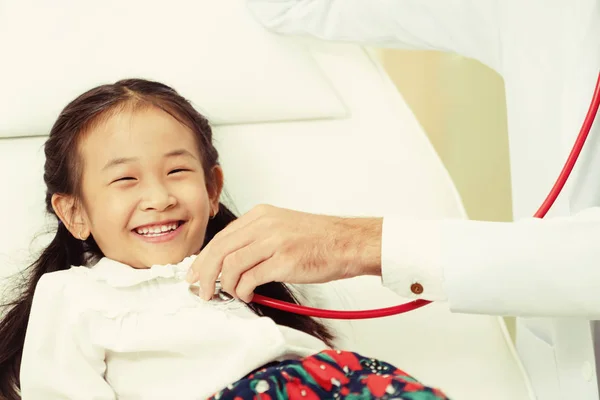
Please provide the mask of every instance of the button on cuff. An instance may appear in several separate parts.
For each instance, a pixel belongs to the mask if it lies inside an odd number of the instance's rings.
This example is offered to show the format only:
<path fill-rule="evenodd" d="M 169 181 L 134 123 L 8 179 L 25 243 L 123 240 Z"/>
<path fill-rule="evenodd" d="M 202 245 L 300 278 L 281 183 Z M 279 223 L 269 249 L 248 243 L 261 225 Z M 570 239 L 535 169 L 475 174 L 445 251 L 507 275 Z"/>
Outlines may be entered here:
<path fill-rule="evenodd" d="M 416 282 L 412 284 L 411 283 L 410 289 L 412 293 L 416 295 L 420 295 L 423 293 L 424 289 L 422 285 L 420 283 Z"/>

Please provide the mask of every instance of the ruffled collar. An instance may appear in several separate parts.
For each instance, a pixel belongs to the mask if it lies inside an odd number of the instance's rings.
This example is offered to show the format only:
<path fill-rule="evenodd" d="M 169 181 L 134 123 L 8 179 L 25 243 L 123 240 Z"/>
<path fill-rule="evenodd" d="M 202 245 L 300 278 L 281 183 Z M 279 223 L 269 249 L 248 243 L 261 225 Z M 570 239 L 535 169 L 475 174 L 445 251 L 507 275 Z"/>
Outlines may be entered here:
<path fill-rule="evenodd" d="M 98 280 L 103 281 L 114 287 L 129 287 L 160 278 L 171 278 L 184 281 L 187 272 L 196 257 L 197 256 L 193 255 L 186 258 L 178 264 L 157 265 L 144 269 L 136 269 L 117 261 L 105 257 L 99 260 L 94 266 L 90 268 L 91 275 Z"/>

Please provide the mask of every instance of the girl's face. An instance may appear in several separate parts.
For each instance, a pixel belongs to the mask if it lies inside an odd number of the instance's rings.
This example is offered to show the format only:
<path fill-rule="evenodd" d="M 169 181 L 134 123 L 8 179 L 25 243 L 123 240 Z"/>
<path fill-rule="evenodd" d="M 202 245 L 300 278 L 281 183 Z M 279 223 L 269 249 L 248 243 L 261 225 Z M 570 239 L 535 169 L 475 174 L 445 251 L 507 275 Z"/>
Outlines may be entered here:
<path fill-rule="evenodd" d="M 105 256 L 136 268 L 147 268 L 153 265 L 176 263 L 188 256 L 199 252 L 203 243 L 209 217 L 217 211 L 222 182 L 222 173 L 219 167 L 213 167 L 214 189 L 209 193 L 200 155 L 194 133 L 166 112 L 156 108 L 152 107 L 136 111 L 124 111 L 116 114 L 89 131 L 80 143 L 79 151 L 83 165 L 81 186 L 83 198 L 79 206 L 75 205 L 70 224 L 65 211 L 74 204 L 73 199 L 57 196 L 52 204 L 75 237 L 92 235 Z"/>

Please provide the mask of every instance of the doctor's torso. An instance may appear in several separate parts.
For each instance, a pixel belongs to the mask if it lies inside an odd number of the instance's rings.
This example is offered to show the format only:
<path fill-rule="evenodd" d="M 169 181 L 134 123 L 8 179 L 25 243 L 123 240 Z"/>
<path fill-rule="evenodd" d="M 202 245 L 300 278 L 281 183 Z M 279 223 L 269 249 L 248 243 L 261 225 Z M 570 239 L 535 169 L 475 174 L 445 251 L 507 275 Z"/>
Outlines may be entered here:
<path fill-rule="evenodd" d="M 600 2 L 593 1 L 559 2 L 563 5 L 559 7 L 546 2 L 535 1 L 506 5 L 504 21 L 508 21 L 502 28 L 500 72 L 504 79 L 506 93 L 514 215 L 515 219 L 530 217 L 539 207 L 555 181 L 572 147 L 586 114 L 600 69 Z M 549 215 L 567 215 L 587 207 L 600 205 L 600 123 L 595 123 L 574 173 L 567 186 Z M 543 4 L 549 4 L 544 10 Z"/>
<path fill-rule="evenodd" d="M 544 200 L 559 174 L 576 139 L 588 109 L 600 69 L 600 2 L 593 0 L 573 1 L 536 1 L 504 3 L 501 48 L 501 65 L 499 70 L 505 81 L 509 137 L 513 206 L 514 218 L 518 220 L 532 216 Z M 517 327 L 517 346 L 538 397 L 542 400 L 563 398 L 592 399 L 598 396 L 595 375 L 592 328 L 588 321 L 555 319 L 519 319 Z M 548 216 L 567 216 L 589 207 L 600 206 L 600 121 L 594 124 L 572 175 Z M 532 275 L 531 281 L 534 285 L 537 277 Z"/>

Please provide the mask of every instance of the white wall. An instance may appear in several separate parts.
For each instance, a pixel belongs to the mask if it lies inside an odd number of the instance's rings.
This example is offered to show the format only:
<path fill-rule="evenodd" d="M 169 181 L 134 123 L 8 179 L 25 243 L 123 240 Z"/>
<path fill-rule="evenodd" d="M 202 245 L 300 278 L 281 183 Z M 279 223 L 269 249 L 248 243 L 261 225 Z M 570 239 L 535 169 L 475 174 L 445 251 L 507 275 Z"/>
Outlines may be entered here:
<path fill-rule="evenodd" d="M 463 199 L 467 212 L 471 218 L 495 221 L 510 221 L 512 213 L 506 113 L 503 80 L 497 73 L 475 61 L 458 56 L 435 52 L 386 50 L 381 52 L 382 61 L 387 71 L 422 125 L 453 179 Z"/>

